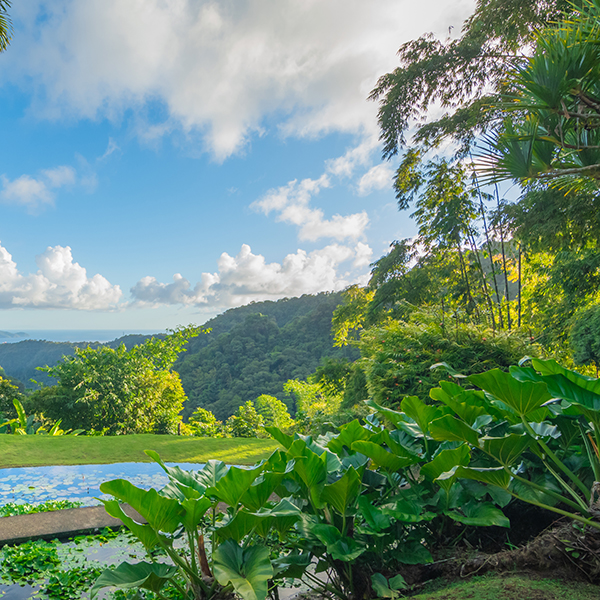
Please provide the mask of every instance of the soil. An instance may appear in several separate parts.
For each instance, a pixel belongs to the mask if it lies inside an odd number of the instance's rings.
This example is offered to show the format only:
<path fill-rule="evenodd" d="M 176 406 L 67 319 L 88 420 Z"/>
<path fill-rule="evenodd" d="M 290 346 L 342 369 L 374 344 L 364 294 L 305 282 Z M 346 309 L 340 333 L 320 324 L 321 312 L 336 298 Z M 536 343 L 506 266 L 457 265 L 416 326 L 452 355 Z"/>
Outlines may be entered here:
<path fill-rule="evenodd" d="M 526 573 L 532 576 L 559 577 L 563 579 L 578 581 L 585 581 L 596 584 L 600 583 L 600 530 L 582 527 L 569 520 L 555 522 L 553 527 L 540 534 L 522 547 L 491 553 L 474 552 L 465 548 L 461 553 L 455 550 L 453 558 L 439 560 L 427 565 L 406 566 L 401 572 L 408 583 L 417 589 L 424 583 L 433 579 L 457 580 L 489 572 L 504 573 Z"/>

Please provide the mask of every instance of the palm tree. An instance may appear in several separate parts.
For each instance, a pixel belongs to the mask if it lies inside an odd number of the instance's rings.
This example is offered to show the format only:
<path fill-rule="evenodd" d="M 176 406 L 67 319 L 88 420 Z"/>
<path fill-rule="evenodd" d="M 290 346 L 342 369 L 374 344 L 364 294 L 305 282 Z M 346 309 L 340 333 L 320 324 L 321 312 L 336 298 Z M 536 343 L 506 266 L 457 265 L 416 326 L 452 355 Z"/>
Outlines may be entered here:
<path fill-rule="evenodd" d="M 554 186 L 573 189 L 591 188 L 597 191 L 600 179 L 600 4 L 597 0 L 585 0 L 575 17 L 539 32 L 534 53 L 512 72 L 507 82 L 507 92 L 502 102 L 493 109 L 501 108 L 507 112 L 507 116 L 497 135 L 488 138 L 489 150 L 483 157 L 483 176 L 487 181 L 515 179 L 527 184 L 533 180 L 545 180 Z"/>
<path fill-rule="evenodd" d="M 8 14 L 8 10 L 11 6 L 10 0 L 0 0 L 0 52 L 6 50 L 10 42 L 12 34 L 12 24 Z"/>

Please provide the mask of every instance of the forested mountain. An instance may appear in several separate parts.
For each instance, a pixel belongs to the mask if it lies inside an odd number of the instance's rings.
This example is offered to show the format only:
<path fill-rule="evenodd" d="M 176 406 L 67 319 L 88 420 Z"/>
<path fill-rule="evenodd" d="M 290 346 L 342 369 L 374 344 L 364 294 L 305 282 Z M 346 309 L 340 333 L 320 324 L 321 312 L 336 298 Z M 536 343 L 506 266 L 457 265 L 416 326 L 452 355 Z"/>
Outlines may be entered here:
<path fill-rule="evenodd" d="M 198 406 L 210 408 L 220 418 L 226 418 L 236 410 L 239 405 L 264 393 L 282 397 L 284 383 L 289 379 L 304 379 L 315 371 L 324 356 L 356 358 L 357 354 L 351 349 L 333 349 L 330 332 L 332 313 L 341 301 L 341 294 L 322 293 L 318 295 L 255 303 L 229 310 L 207 322 L 204 326 L 211 331 L 190 340 L 187 352 L 181 355 L 174 368 L 180 373 L 182 382 L 189 399 L 183 413 L 186 417 Z M 55 366 L 64 355 L 73 355 L 76 347 L 87 347 L 87 343 L 50 342 L 38 340 L 28 340 L 14 343 L 0 344 L 0 364 L 8 375 L 24 382 L 32 388 L 31 378 L 50 386 L 56 381 L 35 368 L 41 366 Z M 150 336 L 128 335 L 104 344 L 114 349 L 122 343 L 128 348 L 144 342 Z M 103 344 L 91 343 L 92 348 Z"/>
<path fill-rule="evenodd" d="M 228 332 L 219 334 L 222 324 L 219 317 L 206 325 L 213 326 L 213 331 L 192 341 L 188 352 L 180 356 L 175 368 L 179 373 L 188 398 L 183 414 L 186 418 L 198 405 L 209 409 L 220 419 L 229 417 L 241 404 L 262 394 L 274 395 L 283 400 L 283 384 L 289 379 L 304 379 L 314 372 L 325 356 L 357 358 L 357 352 L 350 348 L 334 349 L 331 334 L 332 313 L 340 303 L 340 294 L 320 294 L 268 303 L 258 303 L 229 311 L 222 316 L 228 318 L 227 325 L 237 322 Z M 193 342 L 197 346 L 204 342 L 205 348 L 192 348 Z"/>

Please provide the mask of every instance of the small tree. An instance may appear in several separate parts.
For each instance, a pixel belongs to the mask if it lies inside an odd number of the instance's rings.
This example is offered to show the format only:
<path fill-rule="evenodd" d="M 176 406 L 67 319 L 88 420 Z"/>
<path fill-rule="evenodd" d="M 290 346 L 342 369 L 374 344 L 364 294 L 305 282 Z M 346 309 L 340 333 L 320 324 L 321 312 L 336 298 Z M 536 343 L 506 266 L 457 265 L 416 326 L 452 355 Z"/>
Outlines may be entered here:
<path fill-rule="evenodd" d="M 256 399 L 255 403 L 257 412 L 263 419 L 265 426 L 274 426 L 287 432 L 294 426 L 294 422 L 289 413 L 286 405 L 275 397 L 269 395 L 263 394 Z"/>
<path fill-rule="evenodd" d="M 239 407 L 235 414 L 227 419 L 226 424 L 226 432 L 233 437 L 251 438 L 258 437 L 263 434 L 263 428 L 264 424 L 262 416 L 258 414 L 252 401 L 248 401 Z"/>
<path fill-rule="evenodd" d="M 596 305 L 578 314 L 571 330 L 570 340 L 575 364 L 589 365 L 595 365 L 597 376 L 600 365 L 600 305 Z"/>
<path fill-rule="evenodd" d="M 223 426 L 222 422 L 217 420 L 214 414 L 209 410 L 199 407 L 194 412 L 190 417 L 189 424 L 193 435 L 199 437 L 223 437 Z"/>

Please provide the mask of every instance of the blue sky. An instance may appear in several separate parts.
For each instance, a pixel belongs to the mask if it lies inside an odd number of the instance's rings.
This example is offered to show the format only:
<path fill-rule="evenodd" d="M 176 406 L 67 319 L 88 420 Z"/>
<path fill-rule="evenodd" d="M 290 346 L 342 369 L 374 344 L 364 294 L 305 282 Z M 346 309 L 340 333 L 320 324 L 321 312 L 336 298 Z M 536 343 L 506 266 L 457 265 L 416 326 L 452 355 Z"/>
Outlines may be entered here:
<path fill-rule="evenodd" d="M 52 0 L 28 0 L 13 6 L 14 38 L 9 50 L 0 56 L 0 319 L 0 329 L 162 329 L 192 322 L 199 323 L 231 307 L 257 301 L 339 289 L 368 280 L 369 264 L 383 254 L 392 240 L 413 235 L 414 227 L 406 214 L 397 213 L 391 183 L 395 163 L 381 163 L 375 104 L 365 99 L 379 77 L 397 66 L 395 53 L 400 44 L 430 30 L 444 37 L 452 25 L 455 33 L 473 8 L 473 0 L 261 0 Z"/>

